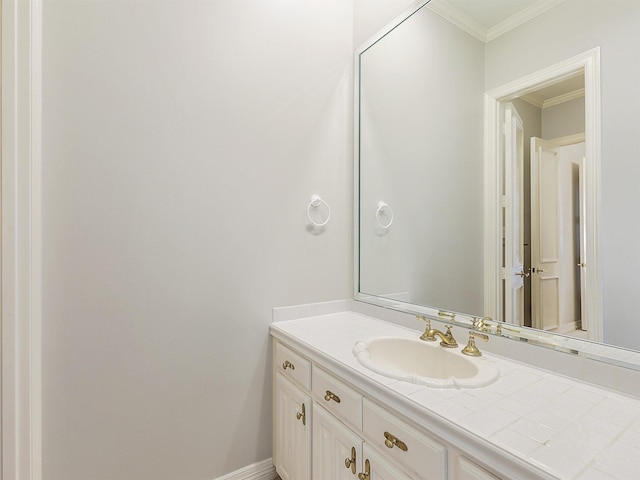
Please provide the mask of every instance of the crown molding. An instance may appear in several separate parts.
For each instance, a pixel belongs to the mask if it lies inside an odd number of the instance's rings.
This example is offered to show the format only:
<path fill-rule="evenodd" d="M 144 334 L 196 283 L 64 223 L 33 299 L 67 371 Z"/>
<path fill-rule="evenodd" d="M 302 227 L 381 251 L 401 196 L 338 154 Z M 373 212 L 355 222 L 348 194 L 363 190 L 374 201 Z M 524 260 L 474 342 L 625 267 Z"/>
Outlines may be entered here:
<path fill-rule="evenodd" d="M 585 97 L 585 89 L 581 88 L 558 96 L 547 99 L 542 99 L 534 93 L 523 95 L 519 98 L 528 103 L 538 108 L 543 109 L 558 105 L 576 99 Z"/>
<path fill-rule="evenodd" d="M 581 88 L 552 98 L 546 99 L 543 103 L 542 109 L 557 105 L 576 99 L 585 97 L 585 89 Z"/>
<path fill-rule="evenodd" d="M 524 101 L 540 109 L 542 109 L 544 105 L 544 100 L 539 97 L 533 93 L 529 94 L 528 94 L 520 96 L 519 98 Z"/>
<path fill-rule="evenodd" d="M 540 1 L 508 18 L 491 28 L 487 30 L 486 37 L 486 41 L 487 43 L 505 34 L 523 24 L 544 13 L 565 1 L 566 0 L 540 0 Z"/>
<path fill-rule="evenodd" d="M 446 0 L 433 0 L 427 6 L 430 10 L 444 18 L 484 43 L 487 43 L 501 36 L 564 2 L 566 0 L 540 0 L 533 5 L 517 13 L 494 26 L 488 29 L 478 22 L 471 18 L 463 12 L 449 4 Z"/>
<path fill-rule="evenodd" d="M 474 20 L 461 11 L 447 3 L 446 0 L 435 0 L 428 3 L 426 7 L 434 12 L 484 43 L 487 43 L 487 29 L 478 22 Z"/>

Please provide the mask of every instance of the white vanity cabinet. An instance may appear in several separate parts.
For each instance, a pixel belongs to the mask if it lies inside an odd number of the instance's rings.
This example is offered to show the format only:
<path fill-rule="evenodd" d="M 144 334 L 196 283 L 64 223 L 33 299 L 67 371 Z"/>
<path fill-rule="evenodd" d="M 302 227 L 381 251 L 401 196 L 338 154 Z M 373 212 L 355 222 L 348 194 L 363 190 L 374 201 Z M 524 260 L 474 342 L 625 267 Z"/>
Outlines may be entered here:
<path fill-rule="evenodd" d="M 275 433 L 274 464 L 278 473 L 283 480 L 310 479 L 311 457 L 311 423 L 312 419 L 311 412 L 312 406 L 310 396 L 298 388 L 281 374 L 277 372 L 275 384 L 275 423 L 274 427 Z"/>
<path fill-rule="evenodd" d="M 499 478 L 490 473 L 462 455 L 456 457 L 456 480 L 500 480 Z"/>
<path fill-rule="evenodd" d="M 363 448 L 363 467 L 362 472 L 366 475 L 367 471 L 369 476 L 364 478 L 363 480 L 412 480 L 412 478 L 386 460 L 384 456 L 372 448 L 366 443 Z M 367 467 L 367 461 L 368 463 L 368 470 Z"/>
<path fill-rule="evenodd" d="M 447 480 L 447 447 L 441 442 L 417 430 L 365 397 L 363 404 L 363 431 L 365 438 L 370 439 L 370 443 L 386 453 L 388 457 L 399 464 L 414 478 L 426 480 Z"/>
<path fill-rule="evenodd" d="M 324 480 L 328 479 L 341 480 L 352 480 L 362 469 L 363 442 L 361 438 L 321 407 L 315 404 L 314 412 L 312 441 L 313 445 L 312 476 L 313 480 Z"/>
<path fill-rule="evenodd" d="M 274 466 L 283 480 L 500 480 L 460 454 L 458 450 L 449 446 L 418 426 L 413 426 L 393 413 L 393 409 L 383 407 L 277 339 L 274 343 Z"/>
<path fill-rule="evenodd" d="M 362 476 L 363 480 L 411 480 L 412 478 L 388 462 L 384 456 L 372 448 L 357 434 L 352 431 L 330 414 L 322 406 L 314 405 L 313 437 L 313 480 L 353 480 Z"/>
<path fill-rule="evenodd" d="M 277 342 L 275 350 L 274 361 L 275 380 L 274 385 L 274 465 L 282 480 L 290 480 L 309 479 L 311 474 L 311 463 L 312 401 L 309 393 L 311 382 L 311 362 L 297 353 Z"/>

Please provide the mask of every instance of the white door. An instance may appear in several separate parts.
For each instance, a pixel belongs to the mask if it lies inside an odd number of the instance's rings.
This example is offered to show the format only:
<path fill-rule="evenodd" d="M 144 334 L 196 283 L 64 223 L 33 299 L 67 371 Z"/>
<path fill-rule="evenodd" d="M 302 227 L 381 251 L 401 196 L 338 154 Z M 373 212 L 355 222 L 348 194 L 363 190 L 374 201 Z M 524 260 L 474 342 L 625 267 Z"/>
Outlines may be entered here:
<path fill-rule="evenodd" d="M 524 130 L 523 121 L 514 107 L 510 103 L 505 106 L 505 195 L 504 199 L 505 217 L 505 322 L 524 326 L 524 279 L 530 274 L 524 271 L 524 168 Z"/>
<path fill-rule="evenodd" d="M 586 323 L 587 316 L 586 291 L 586 270 L 587 266 L 586 261 L 587 256 L 586 233 L 586 227 L 585 223 L 586 215 L 586 198 L 585 167 L 586 159 L 584 156 L 579 165 L 579 238 L 579 266 L 580 288 L 581 326 L 582 330 L 587 330 L 588 326 Z"/>
<path fill-rule="evenodd" d="M 314 408 L 313 423 L 313 480 L 353 480 L 362 470 L 362 439 L 329 414 L 321 407 L 316 404 Z"/>
<path fill-rule="evenodd" d="M 283 480 L 306 480 L 310 478 L 311 472 L 311 398 L 278 372 L 276 378 L 275 405 L 275 440 L 274 463 L 277 472 Z"/>
<path fill-rule="evenodd" d="M 537 329 L 548 330 L 558 327 L 560 320 L 560 238 L 561 234 L 559 188 L 559 166 L 554 144 L 539 138 L 531 138 L 531 254 L 532 326 Z"/>

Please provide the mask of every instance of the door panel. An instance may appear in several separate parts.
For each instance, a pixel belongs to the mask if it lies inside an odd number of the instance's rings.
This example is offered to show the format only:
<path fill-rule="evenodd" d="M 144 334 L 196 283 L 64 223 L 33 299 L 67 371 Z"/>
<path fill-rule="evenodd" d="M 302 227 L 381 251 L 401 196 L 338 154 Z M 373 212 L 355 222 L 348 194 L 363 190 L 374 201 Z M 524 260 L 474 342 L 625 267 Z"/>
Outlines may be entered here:
<path fill-rule="evenodd" d="M 311 456 L 311 398 L 278 372 L 276 376 L 275 408 L 276 410 L 275 417 L 277 421 L 275 425 L 275 434 L 276 442 L 274 454 L 274 463 L 278 474 L 284 480 L 300 480 L 310 478 Z"/>
<path fill-rule="evenodd" d="M 531 138 L 531 232 L 532 242 L 531 247 L 532 327 L 547 330 L 557 327 L 560 319 L 559 310 L 561 292 L 560 285 L 560 241 L 561 229 L 560 222 L 559 167 L 554 143 L 537 138 Z"/>
<path fill-rule="evenodd" d="M 362 441 L 360 437 L 347 428 L 340 422 L 334 418 L 321 407 L 316 404 L 314 408 L 313 429 L 313 480 L 352 480 L 357 478 L 357 473 L 361 472 L 362 456 Z"/>
<path fill-rule="evenodd" d="M 505 239 L 505 308 L 506 322 L 524 326 L 524 281 L 528 272 L 524 271 L 525 256 L 524 247 L 524 127 L 522 119 L 512 104 L 507 104 L 505 108 Z"/>
<path fill-rule="evenodd" d="M 365 444 L 363 448 L 364 462 L 369 461 L 370 471 L 369 480 L 411 480 L 411 477 L 410 477 L 384 459 L 382 456 L 366 444 Z M 363 472 L 365 471 L 363 466 Z"/>

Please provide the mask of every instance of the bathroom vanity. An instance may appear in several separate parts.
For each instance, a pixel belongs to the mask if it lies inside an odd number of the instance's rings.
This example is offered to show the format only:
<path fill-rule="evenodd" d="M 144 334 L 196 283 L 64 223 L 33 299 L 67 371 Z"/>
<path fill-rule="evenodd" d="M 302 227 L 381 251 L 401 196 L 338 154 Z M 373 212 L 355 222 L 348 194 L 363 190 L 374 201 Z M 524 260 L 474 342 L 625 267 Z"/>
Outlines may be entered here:
<path fill-rule="evenodd" d="M 640 401 L 487 353 L 481 358 L 500 371 L 499 378 L 488 385 L 475 388 L 441 388 L 394 379 L 373 372 L 357 361 L 353 351 L 353 346 L 368 339 L 387 337 L 415 340 L 421 332 L 354 312 L 335 313 L 272 323 L 274 384 L 274 464 L 282 480 L 375 479 L 468 480 L 511 479 L 630 479 L 637 470 L 637 442 L 640 437 Z M 460 350 L 466 345 L 468 330 L 454 327 Z"/>

